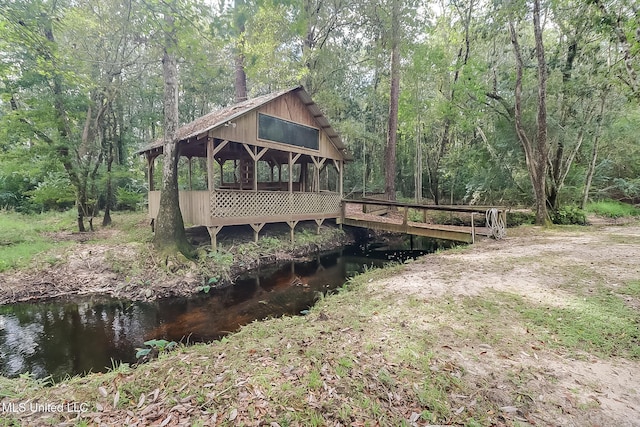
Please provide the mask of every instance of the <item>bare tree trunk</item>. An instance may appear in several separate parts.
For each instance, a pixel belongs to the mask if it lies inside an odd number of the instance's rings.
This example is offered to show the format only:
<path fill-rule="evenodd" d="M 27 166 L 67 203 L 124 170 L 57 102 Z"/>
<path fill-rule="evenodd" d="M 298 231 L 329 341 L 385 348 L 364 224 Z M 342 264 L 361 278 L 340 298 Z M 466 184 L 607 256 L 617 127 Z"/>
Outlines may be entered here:
<path fill-rule="evenodd" d="M 418 124 L 416 128 L 416 148 L 415 171 L 415 198 L 417 204 L 421 204 L 423 197 L 423 187 L 422 183 L 423 175 L 422 152 L 422 142 L 421 131 L 422 125 L 419 117 Z"/>
<path fill-rule="evenodd" d="M 236 19 L 238 28 L 236 30 L 237 32 L 236 49 L 234 61 L 234 74 L 235 78 L 234 82 L 235 98 L 235 103 L 243 102 L 248 99 L 247 92 L 247 78 L 245 70 L 245 60 L 244 49 L 245 45 L 244 41 L 245 33 L 245 21 L 244 10 L 242 10 L 245 4 L 245 0 L 235 0 L 235 12 L 237 17 Z"/>
<path fill-rule="evenodd" d="M 392 38 L 391 61 L 391 79 L 389 112 L 387 136 L 384 159 L 385 171 L 385 195 L 386 199 L 396 201 L 396 188 L 395 184 L 396 164 L 397 131 L 398 127 L 398 113 L 400 78 L 400 69 L 399 34 L 398 24 L 399 18 L 399 6 L 397 0 L 394 0 L 392 7 Z"/>
<path fill-rule="evenodd" d="M 187 240 L 179 204 L 179 198 L 177 166 L 179 155 L 176 134 L 178 123 L 178 87 L 177 64 L 175 53 L 177 42 L 173 33 L 174 27 L 174 18 L 168 13 L 164 18 L 168 28 L 165 35 L 166 41 L 162 62 L 163 66 L 164 92 L 164 112 L 163 169 L 161 195 L 158 214 L 155 229 L 154 244 L 157 249 L 168 255 L 179 252 L 191 258 L 193 249 Z"/>
<path fill-rule="evenodd" d="M 540 24 L 540 5 L 539 0 L 535 0 L 533 13 L 534 21 L 534 30 L 536 49 L 536 56 L 538 64 L 538 93 L 537 128 L 535 145 L 527 136 L 522 123 L 522 83 L 524 66 L 521 49 L 513 22 L 509 22 L 509 29 L 516 62 L 516 78 L 514 116 L 515 129 L 525 154 L 525 158 L 535 197 L 536 211 L 536 224 L 543 225 L 549 223 L 546 194 L 546 176 L 548 168 L 548 152 L 546 114 L 546 82 L 547 78 L 546 65 L 542 40 L 542 30 Z"/>
<path fill-rule="evenodd" d="M 609 89 L 607 87 L 602 94 L 597 120 L 597 125 L 594 137 L 590 161 L 589 166 L 585 180 L 585 183 L 581 205 L 581 209 L 585 209 L 587 202 L 588 204 L 589 193 L 597 162 L 599 140 L 602 128 L 602 118 L 606 101 L 606 97 Z"/>

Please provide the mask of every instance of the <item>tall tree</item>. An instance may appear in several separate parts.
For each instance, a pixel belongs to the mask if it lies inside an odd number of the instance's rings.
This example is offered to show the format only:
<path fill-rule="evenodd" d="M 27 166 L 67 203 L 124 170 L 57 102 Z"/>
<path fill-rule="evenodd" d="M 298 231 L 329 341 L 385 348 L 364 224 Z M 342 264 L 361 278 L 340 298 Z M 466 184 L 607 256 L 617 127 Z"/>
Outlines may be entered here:
<path fill-rule="evenodd" d="M 396 155 L 398 124 L 398 112 L 400 88 L 400 9 L 400 4 L 399 0 L 391 0 L 391 43 L 390 66 L 391 73 L 389 103 L 389 114 L 387 128 L 387 134 L 384 159 L 385 181 L 385 199 L 396 201 Z"/>
<path fill-rule="evenodd" d="M 177 56 L 178 43 L 175 13 L 176 1 L 171 1 L 167 3 L 168 8 L 163 11 L 164 19 L 164 41 L 162 63 L 162 67 L 164 86 L 164 124 L 163 147 L 163 165 L 161 187 L 161 195 L 155 230 L 154 243 L 155 247 L 165 254 L 174 254 L 179 252 L 188 257 L 193 256 L 193 249 L 187 239 L 184 227 L 184 223 L 179 203 L 178 174 L 177 170 L 179 155 L 179 150 L 176 132 L 179 124 L 178 109 L 178 98 L 179 94 L 178 81 Z"/>
<path fill-rule="evenodd" d="M 547 94 L 547 67 L 542 36 L 540 0 L 533 0 L 533 21 L 536 59 L 537 63 L 537 103 L 536 132 L 533 141 L 528 136 L 523 123 L 523 105 L 522 96 L 524 64 L 522 52 L 516 27 L 513 21 L 509 21 L 509 29 L 516 65 L 516 73 L 514 111 L 515 130 L 524 151 L 526 163 L 535 196 L 536 208 L 536 223 L 542 225 L 547 224 L 549 220 L 546 195 L 546 180 L 548 165 L 547 114 L 546 100 Z"/>
<path fill-rule="evenodd" d="M 234 55 L 234 82 L 235 102 L 238 103 L 247 100 L 247 78 L 245 68 L 246 57 L 244 52 L 245 48 L 245 35 L 248 10 L 245 0 L 235 0 L 234 5 L 234 24 L 236 43 Z"/>

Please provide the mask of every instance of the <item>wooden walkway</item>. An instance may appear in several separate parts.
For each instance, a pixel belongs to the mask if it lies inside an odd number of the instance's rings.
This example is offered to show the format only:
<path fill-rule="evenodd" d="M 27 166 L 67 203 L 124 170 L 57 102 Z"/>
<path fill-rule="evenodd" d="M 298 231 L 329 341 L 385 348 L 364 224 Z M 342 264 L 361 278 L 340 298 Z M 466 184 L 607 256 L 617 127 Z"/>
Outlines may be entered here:
<path fill-rule="evenodd" d="M 343 200 L 341 222 L 345 225 L 393 232 L 468 243 L 474 243 L 476 235 L 491 236 L 492 232 L 490 228 L 484 227 L 443 225 L 409 221 L 408 216 L 409 209 L 422 211 L 425 219 L 427 210 L 470 214 L 471 224 L 473 224 L 473 220 L 479 216 L 484 219 L 487 210 L 496 208 L 504 221 L 506 217 L 506 210 L 502 207 L 453 206 L 431 205 L 424 205 L 396 202 L 372 200 Z M 379 215 L 387 211 L 389 214 Z M 390 208 L 395 208 L 390 212 Z"/>

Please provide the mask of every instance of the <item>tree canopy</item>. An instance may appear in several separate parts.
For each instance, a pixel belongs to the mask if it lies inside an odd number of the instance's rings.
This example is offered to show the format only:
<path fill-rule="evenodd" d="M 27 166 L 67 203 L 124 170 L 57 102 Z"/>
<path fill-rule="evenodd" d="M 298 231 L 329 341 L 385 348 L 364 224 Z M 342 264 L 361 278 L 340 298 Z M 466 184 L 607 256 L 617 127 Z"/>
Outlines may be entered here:
<path fill-rule="evenodd" d="M 11 0 L 0 6 L 0 207 L 27 212 L 76 207 L 80 231 L 101 211 L 128 209 L 142 204 L 147 190 L 143 162 L 132 153 L 165 133 L 163 98 L 163 53 L 168 35 L 167 22 L 173 22 L 171 56 L 176 59 L 179 122 L 183 123 L 242 99 L 301 84 L 309 91 L 353 153 L 354 161 L 346 167 L 345 195 L 392 192 L 394 198 L 412 198 L 429 203 L 494 203 L 537 207 L 539 223 L 565 205 L 578 205 L 589 199 L 610 198 L 636 203 L 640 200 L 640 144 L 636 135 L 640 124 L 640 11 L 632 0 L 535 0 L 514 2 L 475 0 L 408 1 L 386 0 L 221 0 L 214 2 L 195 0 L 85 0 L 78 2 L 42 0 Z"/>

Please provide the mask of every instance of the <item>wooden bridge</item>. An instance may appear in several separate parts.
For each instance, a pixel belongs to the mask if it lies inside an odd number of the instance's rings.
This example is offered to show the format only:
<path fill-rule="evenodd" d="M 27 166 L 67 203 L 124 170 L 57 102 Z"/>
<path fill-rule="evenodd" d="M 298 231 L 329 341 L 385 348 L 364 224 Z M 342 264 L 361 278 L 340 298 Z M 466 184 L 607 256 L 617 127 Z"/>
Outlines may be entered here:
<path fill-rule="evenodd" d="M 395 202 L 383 200 L 348 200 L 344 199 L 342 205 L 342 214 L 339 220 L 343 225 L 373 229 L 468 243 L 474 243 L 476 235 L 491 236 L 501 238 L 506 228 L 506 207 L 425 205 L 412 203 Z M 431 224 L 426 222 L 427 216 L 427 211 L 433 211 L 470 214 L 470 226 L 462 226 Z M 479 216 L 484 217 L 489 210 L 492 223 L 484 227 L 475 227 L 474 220 Z M 410 209 L 417 213 L 422 215 L 422 222 L 411 221 L 409 217 Z"/>

